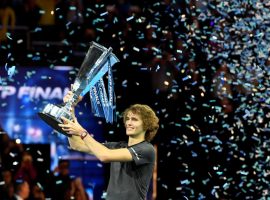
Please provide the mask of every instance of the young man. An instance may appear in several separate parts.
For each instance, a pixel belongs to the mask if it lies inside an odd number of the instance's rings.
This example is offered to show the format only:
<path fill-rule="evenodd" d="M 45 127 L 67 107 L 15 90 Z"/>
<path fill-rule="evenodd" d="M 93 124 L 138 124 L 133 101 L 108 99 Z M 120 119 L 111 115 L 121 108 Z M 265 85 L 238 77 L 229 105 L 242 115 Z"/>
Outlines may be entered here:
<path fill-rule="evenodd" d="M 70 146 L 72 149 L 95 155 L 101 162 L 110 162 L 111 164 L 109 186 L 108 184 L 106 200 L 145 200 L 153 172 L 155 161 L 155 152 L 154 148 L 150 142 L 156 134 L 159 127 L 158 123 L 159 119 L 154 112 L 149 106 L 140 104 L 135 104 L 126 109 L 123 114 L 123 119 L 127 136 L 129 137 L 128 142 L 110 142 L 102 144 L 95 140 L 78 122 L 74 115 L 74 122 L 63 117 L 63 124 L 58 125 L 65 131 L 73 136 L 68 138 Z M 71 94 L 70 92 L 63 98 L 65 103 Z"/>

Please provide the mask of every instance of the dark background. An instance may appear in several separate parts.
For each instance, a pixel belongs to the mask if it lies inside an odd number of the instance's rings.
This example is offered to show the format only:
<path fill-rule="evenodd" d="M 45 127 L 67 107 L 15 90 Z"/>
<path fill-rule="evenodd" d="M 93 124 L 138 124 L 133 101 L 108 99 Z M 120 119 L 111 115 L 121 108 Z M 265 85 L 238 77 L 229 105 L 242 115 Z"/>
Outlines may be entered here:
<path fill-rule="evenodd" d="M 215 1 L 98 1 L 83 0 L 81 8 L 78 1 L 59 1 L 53 6 L 41 6 L 43 1 L 37 1 L 37 6 L 29 14 L 21 8 L 20 1 L 3 1 L 2 7 L 10 6 L 14 9 L 17 18 L 16 27 L 9 26 L 7 37 L 1 41 L 0 63 L 7 68 L 25 66 L 46 66 L 67 65 L 79 68 L 91 41 L 95 41 L 107 47 L 112 47 L 120 62 L 113 67 L 115 92 L 117 97 L 117 109 L 120 113 L 128 106 L 134 103 L 145 103 L 152 107 L 157 113 L 160 119 L 160 129 L 153 143 L 157 145 L 158 152 L 157 173 L 157 199 L 254 199 L 267 198 L 269 194 L 269 159 L 268 152 L 269 142 L 268 89 L 269 63 L 268 59 L 269 7 L 268 3 L 263 1 L 233 1 L 229 2 Z M 114 125 L 103 123 L 103 135 L 106 140 L 116 141 L 125 137 L 120 117 Z M 40 9 L 50 14 L 53 10 L 53 20 L 49 17 L 45 18 Z M 79 11 L 69 19 L 68 8 Z M 7 77 L 7 74 L 1 74 L 1 78 Z"/>

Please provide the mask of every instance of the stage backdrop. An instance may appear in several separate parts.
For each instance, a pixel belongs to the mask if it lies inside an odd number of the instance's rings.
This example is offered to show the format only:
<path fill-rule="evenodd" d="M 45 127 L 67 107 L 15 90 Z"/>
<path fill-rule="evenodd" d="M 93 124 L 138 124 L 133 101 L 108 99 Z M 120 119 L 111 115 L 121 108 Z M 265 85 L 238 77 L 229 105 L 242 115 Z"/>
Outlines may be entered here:
<path fill-rule="evenodd" d="M 38 112 L 42 110 L 47 103 L 57 104 L 61 104 L 64 96 L 74 81 L 78 70 L 68 66 L 44 67 L 29 67 L 1 66 L 0 71 L 0 124 L 12 139 L 16 139 L 25 144 L 50 144 L 51 148 L 51 158 L 50 162 L 51 170 L 55 169 L 59 157 L 77 161 L 76 168 L 84 168 L 88 165 L 90 165 L 92 173 L 88 173 L 85 182 L 88 185 L 103 185 L 103 167 L 93 158 L 77 152 L 71 151 L 67 148 L 67 137 L 56 132 L 42 120 L 38 117 Z M 88 93 L 81 103 L 76 107 L 76 111 L 78 120 L 85 128 L 93 133 L 98 140 L 102 141 L 102 119 L 92 116 Z M 87 162 L 79 162 L 85 160 Z"/>

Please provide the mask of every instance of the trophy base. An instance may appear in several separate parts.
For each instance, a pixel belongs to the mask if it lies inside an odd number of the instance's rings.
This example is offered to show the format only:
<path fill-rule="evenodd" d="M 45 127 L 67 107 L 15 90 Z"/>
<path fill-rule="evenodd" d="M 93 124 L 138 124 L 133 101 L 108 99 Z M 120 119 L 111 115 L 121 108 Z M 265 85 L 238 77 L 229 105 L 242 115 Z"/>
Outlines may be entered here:
<path fill-rule="evenodd" d="M 65 135 L 66 136 L 71 137 L 71 135 L 67 133 L 60 127 L 57 125 L 60 123 L 62 123 L 57 120 L 57 119 L 50 115 L 45 113 L 39 112 L 38 114 L 42 120 L 43 120 L 50 126 L 55 130 L 60 133 Z"/>
<path fill-rule="evenodd" d="M 43 120 L 56 131 L 69 137 L 71 137 L 71 135 L 65 132 L 62 128 L 57 125 L 61 123 L 62 123 L 61 118 L 62 117 L 66 117 L 64 118 L 70 119 L 72 118 L 70 112 L 69 114 L 63 106 L 64 105 L 59 105 L 47 104 L 45 108 L 40 112 L 38 114 L 42 120 Z"/>

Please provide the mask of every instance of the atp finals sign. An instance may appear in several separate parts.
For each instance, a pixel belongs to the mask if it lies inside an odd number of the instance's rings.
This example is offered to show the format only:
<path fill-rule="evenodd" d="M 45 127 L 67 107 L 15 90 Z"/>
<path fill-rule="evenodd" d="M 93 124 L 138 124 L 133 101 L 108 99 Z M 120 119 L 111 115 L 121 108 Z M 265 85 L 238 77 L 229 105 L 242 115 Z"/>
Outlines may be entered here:
<path fill-rule="evenodd" d="M 76 69 L 62 70 L 58 70 L 47 67 L 38 66 L 32 67 L 27 67 L 16 67 L 14 75 L 11 78 L 5 67 L 0 67 L 0 124 L 6 132 L 8 132 L 11 136 L 20 138 L 22 142 L 28 143 L 29 142 L 37 142 L 46 143 L 47 136 L 52 130 L 38 117 L 37 112 L 45 106 L 48 102 L 52 102 L 58 104 L 62 103 L 64 95 L 67 93 L 76 73 Z M 31 130 L 38 130 L 39 135 L 41 135 L 41 139 L 38 139 L 31 134 Z M 81 107 L 77 109 L 85 115 L 87 114 Z"/>
<path fill-rule="evenodd" d="M 25 97 L 27 97 L 32 100 L 38 99 L 49 100 L 55 99 L 62 100 L 64 96 L 70 88 L 64 88 L 56 86 L 52 87 L 53 86 L 45 86 L 47 87 L 41 86 L 15 86 L 8 85 L 6 86 L 0 86 L 0 97 L 1 99 L 12 98 L 16 97 L 17 99 L 21 99 Z"/>
<path fill-rule="evenodd" d="M 22 101 L 24 102 L 19 101 L 23 99 L 34 100 L 39 100 L 38 104 L 40 104 L 45 100 L 49 100 L 62 101 L 64 96 L 69 89 L 70 84 L 69 80 L 72 80 L 74 75 L 73 74 L 77 73 L 71 68 L 68 70 L 59 70 L 59 66 L 57 70 L 47 67 L 17 67 L 16 72 L 12 77 L 9 77 L 7 72 L 4 67 L 0 68 L 0 72 L 1 76 L 0 83 L 0 97 L 1 101 L 13 101 L 15 98 L 17 101 L 17 105 L 22 103 L 27 104 L 26 100 Z"/>

